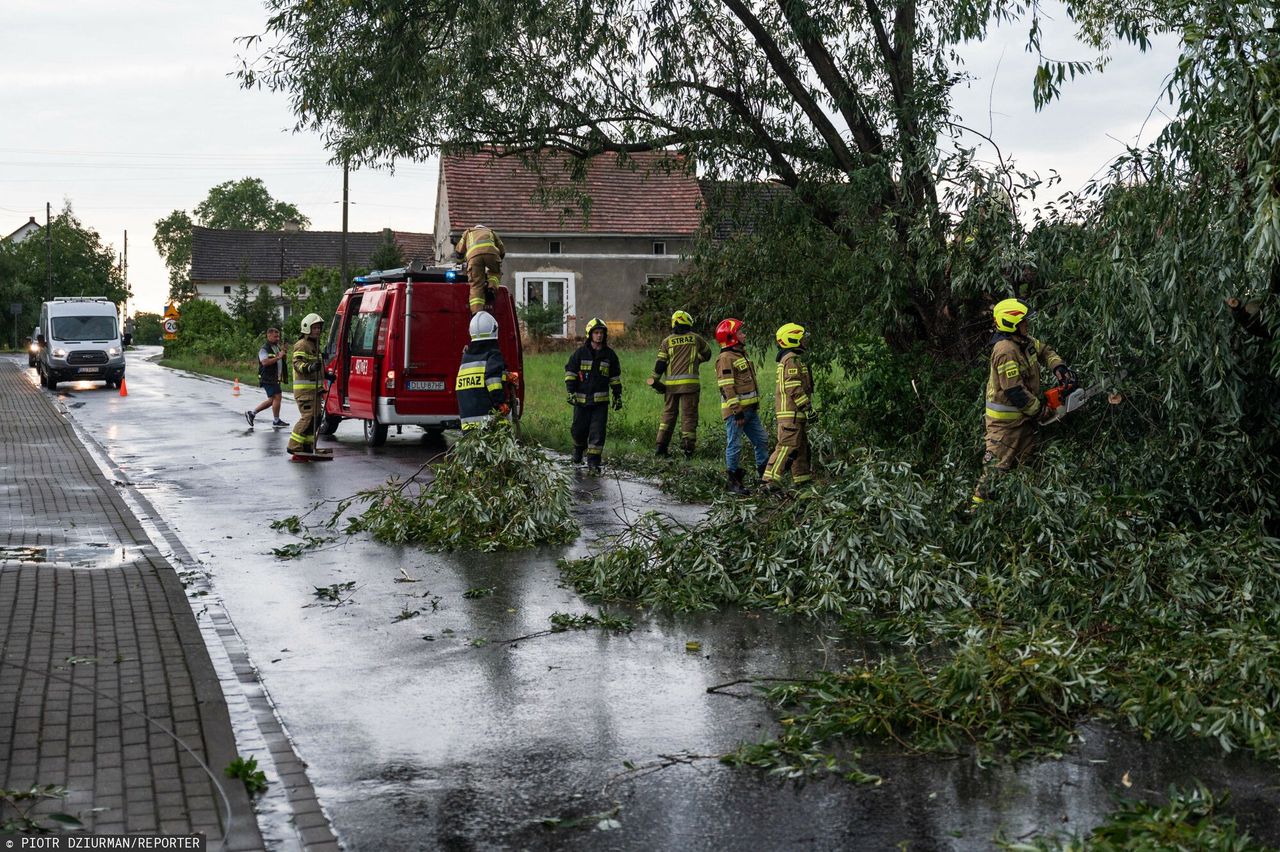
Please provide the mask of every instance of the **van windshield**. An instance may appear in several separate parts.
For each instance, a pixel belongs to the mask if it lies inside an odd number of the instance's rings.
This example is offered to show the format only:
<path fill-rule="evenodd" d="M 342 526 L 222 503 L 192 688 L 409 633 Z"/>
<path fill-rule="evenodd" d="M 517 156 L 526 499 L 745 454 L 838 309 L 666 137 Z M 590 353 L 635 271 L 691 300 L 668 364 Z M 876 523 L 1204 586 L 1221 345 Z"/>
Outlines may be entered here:
<path fill-rule="evenodd" d="M 112 316 L 99 315 L 97 316 L 60 316 L 52 318 L 52 335 L 54 340 L 69 341 L 102 341 L 113 340 L 117 338 L 116 318 Z"/>

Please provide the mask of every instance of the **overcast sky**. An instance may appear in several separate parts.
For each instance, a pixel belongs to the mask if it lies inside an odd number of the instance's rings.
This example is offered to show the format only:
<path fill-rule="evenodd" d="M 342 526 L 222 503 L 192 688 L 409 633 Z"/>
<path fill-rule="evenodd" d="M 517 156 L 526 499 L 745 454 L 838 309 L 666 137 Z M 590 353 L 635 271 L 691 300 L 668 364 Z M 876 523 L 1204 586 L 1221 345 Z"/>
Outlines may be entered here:
<path fill-rule="evenodd" d="M 258 0 L 221 0 L 215 3 L 180 0 L 4 0 L 0 28 L 0 234 L 8 234 L 34 215 L 42 223 L 46 201 L 58 209 L 68 199 L 79 218 L 119 251 L 128 230 L 130 283 L 135 295 L 130 310 L 160 311 L 167 295 L 167 273 L 152 243 L 154 222 L 176 208 L 190 210 L 219 182 L 259 176 L 276 198 L 297 204 L 318 231 L 341 229 L 341 171 L 327 165 L 328 156 L 317 136 L 290 133 L 293 120 L 285 96 L 240 90 L 233 76 L 241 49 L 234 38 L 261 32 L 267 15 Z M 1167 40 L 1145 55 L 1122 49 L 1104 75 L 1067 84 L 1064 99 L 1040 114 L 1032 110 L 1030 81 L 1035 61 L 1023 53 L 1024 28 L 1001 30 L 984 44 L 967 47 L 968 68 L 980 81 L 958 92 L 957 107 L 967 124 L 992 135 L 1025 170 L 1062 173 L 1065 188 L 1077 189 L 1137 137 L 1176 58 L 1175 44 Z M 430 162 L 400 166 L 394 173 L 362 171 L 351 174 L 351 230 L 432 231 L 438 166 Z M 1053 30 L 1045 48 L 1055 57 L 1091 58 L 1088 52 Z M 1149 141 L 1166 121 L 1158 111 L 1148 121 L 1141 141 Z"/>

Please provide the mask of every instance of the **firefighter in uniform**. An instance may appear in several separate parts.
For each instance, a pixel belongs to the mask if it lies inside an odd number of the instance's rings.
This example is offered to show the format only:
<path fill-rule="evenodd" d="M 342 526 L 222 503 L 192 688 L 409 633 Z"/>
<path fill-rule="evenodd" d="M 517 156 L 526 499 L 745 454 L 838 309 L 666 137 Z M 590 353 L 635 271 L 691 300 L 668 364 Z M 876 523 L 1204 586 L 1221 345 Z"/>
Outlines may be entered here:
<path fill-rule="evenodd" d="M 1051 347 L 1029 335 L 1026 304 L 1011 298 L 997 303 L 992 310 L 996 332 L 993 336 L 989 375 L 985 395 L 985 443 L 984 470 L 972 498 L 972 508 L 989 498 L 994 477 L 1006 473 L 1027 459 L 1033 451 L 1038 422 L 1047 412 L 1040 399 L 1041 382 L 1040 371 L 1042 366 L 1052 371 L 1062 383 L 1075 380 L 1071 369 Z"/>
<path fill-rule="evenodd" d="M 744 471 L 738 468 L 743 435 L 750 440 L 754 450 L 756 467 L 759 475 L 763 476 L 769 453 L 766 435 L 758 414 L 759 394 L 755 368 L 745 353 L 743 339 L 744 322 L 734 317 L 722 321 L 716 328 L 715 337 L 721 348 L 716 364 L 717 383 L 722 397 L 721 412 L 726 427 L 726 463 L 729 492 L 736 494 L 747 494 L 743 483 Z"/>
<path fill-rule="evenodd" d="M 478 224 L 464 231 L 455 246 L 456 255 L 465 260 L 470 288 L 469 297 L 470 313 L 476 314 L 492 302 L 500 281 L 502 260 L 505 256 L 505 248 L 497 232 Z"/>
<path fill-rule="evenodd" d="M 606 435 L 611 394 L 613 410 L 622 409 L 622 385 L 618 355 L 608 344 L 608 327 L 601 318 L 592 318 L 586 324 L 585 343 L 571 354 L 565 366 L 565 381 L 569 404 L 574 406 L 571 435 L 574 447 L 573 464 L 582 464 L 585 454 L 589 472 L 599 472 Z"/>
<path fill-rule="evenodd" d="M 682 448 L 687 458 L 695 452 L 700 388 L 698 371 L 700 365 L 710 359 L 711 351 L 707 342 L 699 335 L 693 332 L 693 320 L 687 312 L 680 310 L 673 313 L 671 320 L 672 333 L 664 339 L 659 349 L 653 373 L 647 383 L 657 391 L 664 394 L 664 406 L 657 433 L 656 452 L 657 456 L 666 456 L 678 413 L 680 422 Z"/>
<path fill-rule="evenodd" d="M 787 323 L 777 329 L 775 336 L 778 348 L 775 389 L 775 409 L 777 424 L 777 440 L 775 448 L 766 465 L 762 480 L 770 487 L 779 485 L 790 464 L 793 484 L 798 486 L 810 481 L 810 448 L 807 431 L 812 408 L 813 383 L 809 369 L 801 359 L 806 339 L 806 330 L 796 323 Z"/>
<path fill-rule="evenodd" d="M 299 410 L 299 418 L 292 428 L 287 449 L 292 454 L 329 453 L 329 450 L 316 450 L 317 418 L 321 413 L 316 411 L 323 379 L 323 366 L 319 343 L 319 339 L 324 327 L 324 320 L 317 313 L 310 313 L 301 320 L 302 336 L 294 345 L 291 352 L 291 362 L 294 376 L 293 389 L 294 398 Z"/>
<path fill-rule="evenodd" d="M 505 382 L 508 377 L 505 363 L 499 347 L 497 322 L 488 312 L 482 310 L 471 318 L 469 327 L 470 343 L 464 350 L 455 385 L 455 389 L 460 415 L 461 427 L 464 432 L 481 427 L 493 419 L 494 415 L 507 416 L 510 410 L 506 400 Z"/>

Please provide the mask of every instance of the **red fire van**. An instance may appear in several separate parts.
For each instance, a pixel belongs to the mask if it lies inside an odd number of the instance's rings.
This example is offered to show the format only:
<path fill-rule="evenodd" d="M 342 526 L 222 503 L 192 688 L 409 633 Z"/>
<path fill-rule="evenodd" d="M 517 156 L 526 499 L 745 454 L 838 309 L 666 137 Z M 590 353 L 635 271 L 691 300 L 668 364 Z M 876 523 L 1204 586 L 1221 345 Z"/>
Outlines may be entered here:
<path fill-rule="evenodd" d="M 463 350 L 469 341 L 468 287 L 463 271 L 455 267 L 428 267 L 415 263 L 406 268 L 379 272 L 355 279 L 357 285 L 345 292 L 337 309 L 324 352 L 328 370 L 336 377 L 330 384 L 325 401 L 325 414 L 319 431 L 331 435 L 343 420 L 362 420 L 366 443 L 375 447 L 385 443 L 389 427 L 417 426 L 434 436 L 460 425 L 454 385 Z M 522 350 L 513 299 L 505 287 L 499 287 L 492 313 L 498 322 L 500 348 L 509 371 L 523 373 Z M 512 400 L 513 417 L 518 418 L 523 406 L 523 389 L 517 381 Z"/>

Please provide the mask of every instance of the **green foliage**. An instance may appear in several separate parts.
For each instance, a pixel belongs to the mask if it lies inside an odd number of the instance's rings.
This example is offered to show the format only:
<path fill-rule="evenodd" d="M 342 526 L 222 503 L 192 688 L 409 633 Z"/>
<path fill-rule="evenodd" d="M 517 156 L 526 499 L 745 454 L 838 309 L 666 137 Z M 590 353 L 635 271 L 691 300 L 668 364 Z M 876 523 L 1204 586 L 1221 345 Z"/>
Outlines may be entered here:
<path fill-rule="evenodd" d="M 5 322 L 13 322 L 7 312 L 9 303 L 22 303 L 23 309 L 17 320 L 21 336 L 28 335 L 38 321 L 41 304 L 48 298 L 68 296 L 104 296 L 118 304 L 123 304 L 130 295 L 119 269 L 118 257 L 109 246 L 104 245 L 99 233 L 80 222 L 69 202 L 52 218 L 50 230 L 51 241 L 47 249 L 43 232 L 16 244 L 0 240 L 0 302 L 6 311 Z M 52 253 L 52 294 L 48 290 L 46 282 L 47 254 Z M 2 334 L 6 339 L 10 332 L 6 327 Z"/>
<path fill-rule="evenodd" d="M 256 757 L 251 757 L 247 760 L 239 756 L 224 769 L 225 775 L 229 778 L 242 780 L 248 794 L 251 798 L 267 789 L 268 783 L 265 773 L 257 767 Z"/>
<path fill-rule="evenodd" d="M 370 264 L 373 269 L 380 270 L 387 270 L 405 267 L 405 262 L 402 250 L 395 238 L 394 232 L 388 228 L 383 228 L 381 239 L 370 256 Z"/>
<path fill-rule="evenodd" d="M 163 343 L 163 317 L 158 313 L 136 312 L 133 316 L 135 322 L 134 345 L 159 345 Z"/>
<path fill-rule="evenodd" d="M 365 509 L 346 524 L 347 534 L 368 531 L 378 540 L 395 544 L 413 543 L 432 549 L 451 550 L 462 549 L 488 551 L 525 548 L 545 544 L 562 544 L 573 540 L 578 531 L 567 472 L 537 449 L 518 444 L 507 420 L 497 420 L 484 428 L 467 432 L 444 461 L 432 468 L 433 479 L 419 487 L 413 480 L 393 481 L 342 502 L 334 520 L 351 504 L 364 505 Z"/>
<path fill-rule="evenodd" d="M 546 342 L 551 336 L 563 333 L 566 316 L 566 311 L 562 304 L 531 302 L 517 308 L 517 313 L 526 335 L 530 340 L 536 343 Z"/>
<path fill-rule="evenodd" d="M 1193 789 L 1169 788 L 1167 804 L 1157 805 L 1140 801 L 1126 800 L 1098 827 L 1086 835 L 1063 838 L 1057 836 L 1037 837 L 1025 842 L 1001 842 L 998 847 L 1009 852 L 1119 852 L 1123 850 L 1204 850 L 1208 852 L 1265 852 L 1269 848 L 1252 840 L 1247 833 L 1240 832 L 1234 820 L 1223 813 L 1229 799 L 1228 794 L 1215 795 L 1201 784 Z"/>
<path fill-rule="evenodd" d="M 295 222 L 302 230 L 310 225 L 310 220 L 300 212 L 295 205 L 274 199 L 261 179 L 247 177 L 236 181 L 228 181 L 217 185 L 210 189 L 205 199 L 194 207 L 197 222 L 207 228 L 270 231 L 282 230 L 287 222 Z"/>
<path fill-rule="evenodd" d="M 1080 719 L 1097 716 L 1115 719 L 1149 735 L 1212 737 L 1226 750 L 1244 748 L 1271 759 L 1280 758 L 1280 736 L 1271 721 L 1280 713 L 1280 648 L 1272 637 L 1280 624 L 1280 541 L 1266 535 L 1259 522 L 1218 502 L 1209 524 L 1189 526 L 1183 508 L 1165 503 L 1166 492 L 1107 492 L 1113 469 L 1081 465 L 1066 447 L 1049 447 L 1042 470 L 1022 470 L 1003 481 L 999 498 L 967 525 L 949 511 L 964 500 L 973 481 L 955 479 L 955 464 L 942 463 L 928 478 L 881 453 L 865 452 L 850 462 L 831 462 L 832 483 L 785 500 L 726 500 L 713 505 L 704 521 L 685 529 L 649 513 L 591 558 L 562 563 L 563 574 L 585 595 L 680 610 L 738 606 L 837 616 L 854 632 L 918 644 L 925 650 L 902 657 L 891 655 L 863 667 L 774 692 L 796 720 L 777 741 L 743 749 L 738 761 L 794 773 L 814 768 L 859 772 L 842 753 L 849 737 L 893 732 L 893 739 L 916 751 L 976 749 L 979 755 L 1063 750 Z"/>
<path fill-rule="evenodd" d="M 65 799 L 68 793 L 65 787 L 58 785 L 46 785 L 33 784 L 27 789 L 0 789 L 0 833 L 47 834 L 56 830 L 71 831 L 84 829 L 84 825 L 77 817 L 61 812 L 36 814 L 35 810 L 48 801 Z"/>
<path fill-rule="evenodd" d="M 552 625 L 551 631 L 555 633 L 573 630 L 600 629 L 618 633 L 631 632 L 634 626 L 630 618 L 623 616 L 613 616 L 600 609 L 595 615 L 588 613 L 575 614 L 556 612 L 549 617 Z"/>
<path fill-rule="evenodd" d="M 153 241 L 157 251 L 164 259 L 169 273 L 169 301 L 181 303 L 196 297 L 196 290 L 190 279 L 190 268 L 192 248 L 192 232 L 193 222 L 185 210 L 175 210 L 155 223 Z"/>
<path fill-rule="evenodd" d="M 164 258 L 170 279 L 169 300 L 183 304 L 197 297 L 196 290 L 189 278 L 192 248 L 192 229 L 195 224 L 209 228 L 271 231 L 283 229 L 286 222 L 296 222 L 303 230 L 311 224 L 295 205 L 273 199 L 261 178 L 246 178 L 235 181 L 228 181 L 211 188 L 203 201 L 195 206 L 195 220 L 185 210 L 175 210 L 155 223 L 153 241 L 158 253 Z"/>
<path fill-rule="evenodd" d="M 299 275 L 285 281 L 281 289 L 292 307 L 291 316 L 304 316 L 308 313 L 314 312 L 327 319 L 334 316 L 342 295 L 351 283 L 342 281 L 340 270 L 321 267 L 309 267 Z M 348 270 L 353 277 L 366 273 L 364 269 Z M 287 336 L 292 337 L 294 331 L 290 330 Z"/>

